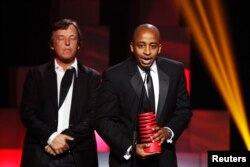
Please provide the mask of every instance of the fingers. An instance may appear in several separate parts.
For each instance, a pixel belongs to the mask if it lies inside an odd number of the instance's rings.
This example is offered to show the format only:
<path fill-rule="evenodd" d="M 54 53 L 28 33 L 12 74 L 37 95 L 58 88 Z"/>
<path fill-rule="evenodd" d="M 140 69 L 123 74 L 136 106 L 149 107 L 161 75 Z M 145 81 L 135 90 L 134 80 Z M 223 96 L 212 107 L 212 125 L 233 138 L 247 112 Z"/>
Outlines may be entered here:
<path fill-rule="evenodd" d="M 157 126 L 157 127 L 152 128 L 152 130 L 157 131 L 161 129 L 161 128 Z"/>
<path fill-rule="evenodd" d="M 67 141 L 71 141 L 75 139 L 70 136 L 63 134 L 58 134 L 52 142 L 51 145 L 52 148 L 56 154 L 60 154 L 64 153 L 64 152 L 69 150 L 70 148 L 67 142 Z"/>
<path fill-rule="evenodd" d="M 67 142 L 67 141 L 71 141 L 75 139 L 70 136 L 63 134 L 58 134 L 51 143 L 50 145 L 46 145 L 44 148 L 46 152 L 54 156 L 59 155 L 57 154 L 61 154 L 69 150 L 70 148 Z"/>
<path fill-rule="evenodd" d="M 54 156 L 56 156 L 56 154 L 52 148 L 53 147 L 51 147 L 48 145 L 46 145 L 44 149 L 45 149 L 46 152 Z"/>
<path fill-rule="evenodd" d="M 66 140 L 74 141 L 73 140 L 75 139 L 73 137 L 66 135 L 64 135 Z"/>
<path fill-rule="evenodd" d="M 50 154 L 55 156 L 56 155 L 61 154 L 69 150 L 69 146 L 67 145 L 63 145 L 56 144 L 52 145 L 49 145 L 45 146 L 45 151 L 49 153 L 50 153 Z"/>
<path fill-rule="evenodd" d="M 53 147 L 53 149 L 56 153 L 57 154 L 61 154 L 68 150 L 69 150 L 69 145 L 66 143 L 58 143 L 54 145 L 53 145 L 52 149 Z"/>
<path fill-rule="evenodd" d="M 159 154 L 155 152 L 151 153 L 145 152 L 144 149 L 149 147 L 152 145 L 149 143 L 144 143 L 142 144 L 137 144 L 136 147 L 136 154 L 139 158 L 144 159 L 145 159 L 150 156 L 157 154 Z"/>
<path fill-rule="evenodd" d="M 157 132 L 152 136 L 151 137 L 152 142 L 159 141 L 160 146 L 167 138 L 168 134 L 168 133 L 166 128 L 163 128 L 157 127 L 152 129 Z"/>
<path fill-rule="evenodd" d="M 151 146 L 151 144 L 149 143 L 145 143 L 144 145 L 143 143 L 143 148 L 146 148 Z"/>
<path fill-rule="evenodd" d="M 166 138 L 161 138 L 159 141 L 159 145 L 162 145 L 164 143 L 165 139 Z"/>

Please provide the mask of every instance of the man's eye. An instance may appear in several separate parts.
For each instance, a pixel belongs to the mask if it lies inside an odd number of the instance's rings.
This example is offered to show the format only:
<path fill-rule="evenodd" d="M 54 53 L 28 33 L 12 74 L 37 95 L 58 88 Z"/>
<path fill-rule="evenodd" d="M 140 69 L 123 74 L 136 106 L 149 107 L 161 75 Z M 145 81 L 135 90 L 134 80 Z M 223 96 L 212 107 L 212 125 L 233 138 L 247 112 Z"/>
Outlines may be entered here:
<path fill-rule="evenodd" d="M 65 38 L 62 36 L 60 36 L 56 39 L 60 40 L 64 40 Z"/>
<path fill-rule="evenodd" d="M 141 44 L 137 45 L 138 48 L 144 48 L 144 45 L 139 45 Z"/>
<path fill-rule="evenodd" d="M 152 50 L 153 49 L 156 49 L 157 47 L 157 45 L 151 45 Z"/>
<path fill-rule="evenodd" d="M 72 36 L 71 35 L 70 40 L 77 40 L 77 37 L 76 36 Z"/>

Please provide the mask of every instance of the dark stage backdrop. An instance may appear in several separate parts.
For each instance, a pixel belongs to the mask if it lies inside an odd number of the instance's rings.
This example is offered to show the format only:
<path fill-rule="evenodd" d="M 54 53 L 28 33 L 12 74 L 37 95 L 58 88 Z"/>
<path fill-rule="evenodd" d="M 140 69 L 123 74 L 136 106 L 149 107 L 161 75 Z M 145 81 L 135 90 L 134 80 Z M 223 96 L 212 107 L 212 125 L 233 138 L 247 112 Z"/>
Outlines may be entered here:
<path fill-rule="evenodd" d="M 109 0 L 77 0 L 71 1 L 67 0 L 63 1 L 58 0 L 52 1 L 48 0 L 32 1 L 21 1 L 1 0 L 1 44 L 0 89 L 0 108 L 17 108 L 19 104 L 23 78 L 28 67 L 40 64 L 47 61 L 51 58 L 48 45 L 49 33 L 49 28 L 52 23 L 59 18 L 65 17 L 69 17 L 78 21 L 83 32 L 87 34 L 81 53 L 80 60 L 84 63 L 100 71 L 127 58 L 129 54 L 129 42 L 133 28 L 139 24 L 148 22 L 157 25 L 162 32 L 163 38 L 163 52 L 162 56 L 173 58 L 184 62 L 187 70 L 190 70 L 191 95 L 192 105 L 194 109 L 202 109 L 218 112 L 225 112 L 226 108 L 219 96 L 220 96 L 199 56 L 199 54 L 192 40 L 188 27 L 186 27 L 181 18 L 179 8 L 176 8 L 175 1 L 171 0 L 129 0 L 125 1 Z M 249 51 L 250 37 L 248 20 L 249 12 L 247 1 L 241 0 L 223 0 L 228 14 L 228 20 L 237 62 L 239 70 L 239 77 L 243 92 L 247 111 L 250 104 L 248 101 L 250 92 L 250 78 L 248 66 L 250 62 L 247 57 L 250 55 Z M 241 138 L 233 122 L 231 122 L 231 138 L 230 140 L 232 149 L 245 149 Z"/>

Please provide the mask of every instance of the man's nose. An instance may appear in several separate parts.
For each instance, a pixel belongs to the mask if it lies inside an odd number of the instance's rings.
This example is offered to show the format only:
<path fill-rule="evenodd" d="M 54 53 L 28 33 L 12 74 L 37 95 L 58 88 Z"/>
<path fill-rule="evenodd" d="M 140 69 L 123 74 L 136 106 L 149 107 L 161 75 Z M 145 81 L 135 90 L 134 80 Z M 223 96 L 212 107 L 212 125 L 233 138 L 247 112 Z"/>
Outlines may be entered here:
<path fill-rule="evenodd" d="M 151 54 L 151 51 L 149 46 L 146 46 L 144 49 L 144 54 L 149 55 Z"/>

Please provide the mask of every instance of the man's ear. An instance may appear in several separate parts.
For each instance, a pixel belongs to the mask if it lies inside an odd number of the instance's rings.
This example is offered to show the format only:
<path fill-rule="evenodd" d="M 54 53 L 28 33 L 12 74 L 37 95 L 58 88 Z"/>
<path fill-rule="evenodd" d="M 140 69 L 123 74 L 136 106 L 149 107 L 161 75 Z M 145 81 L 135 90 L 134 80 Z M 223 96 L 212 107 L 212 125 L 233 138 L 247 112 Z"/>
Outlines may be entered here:
<path fill-rule="evenodd" d="M 130 50 L 133 54 L 134 51 L 133 42 L 130 42 Z"/>
<path fill-rule="evenodd" d="M 158 54 L 162 53 L 161 52 L 161 48 L 162 48 L 161 44 L 159 44 Z"/>

